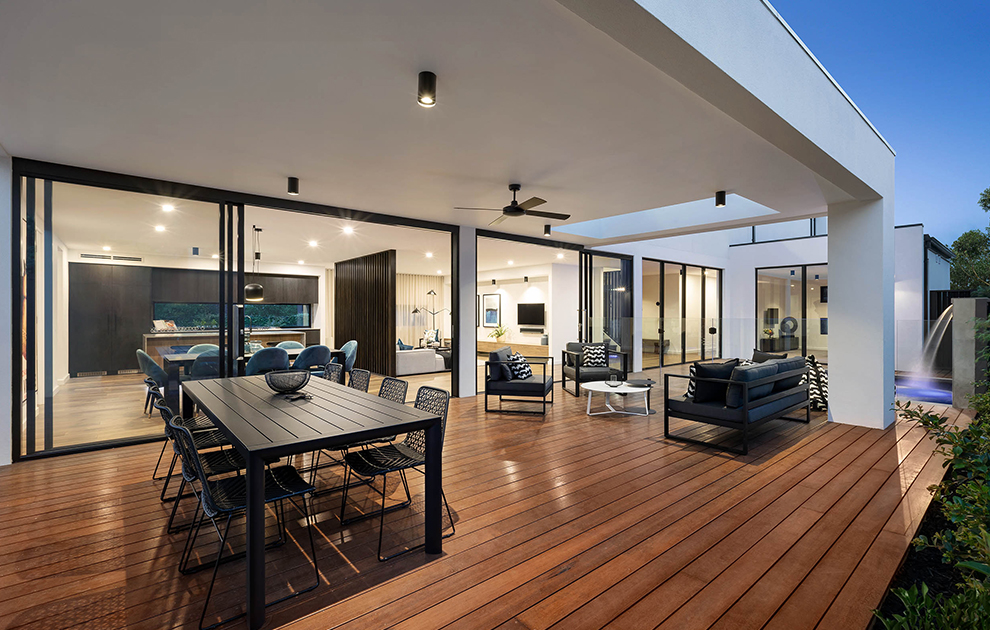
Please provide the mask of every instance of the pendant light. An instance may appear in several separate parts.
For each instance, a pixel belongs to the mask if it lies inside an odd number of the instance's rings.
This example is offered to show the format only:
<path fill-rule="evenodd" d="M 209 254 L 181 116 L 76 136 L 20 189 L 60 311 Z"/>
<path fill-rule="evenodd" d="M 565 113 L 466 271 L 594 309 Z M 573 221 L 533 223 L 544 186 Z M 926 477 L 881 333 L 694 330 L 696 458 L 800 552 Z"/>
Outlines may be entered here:
<path fill-rule="evenodd" d="M 715 207 L 725 207 L 726 203 L 726 191 L 717 191 L 715 195 Z"/>
<path fill-rule="evenodd" d="M 260 245 L 260 234 L 262 230 L 256 226 L 252 226 L 253 230 L 253 236 L 252 249 L 253 253 L 252 268 L 252 272 L 255 276 L 259 272 L 261 256 Z M 264 298 L 264 289 L 262 285 L 256 282 L 252 282 L 244 287 L 244 299 L 248 302 L 261 302 Z"/>

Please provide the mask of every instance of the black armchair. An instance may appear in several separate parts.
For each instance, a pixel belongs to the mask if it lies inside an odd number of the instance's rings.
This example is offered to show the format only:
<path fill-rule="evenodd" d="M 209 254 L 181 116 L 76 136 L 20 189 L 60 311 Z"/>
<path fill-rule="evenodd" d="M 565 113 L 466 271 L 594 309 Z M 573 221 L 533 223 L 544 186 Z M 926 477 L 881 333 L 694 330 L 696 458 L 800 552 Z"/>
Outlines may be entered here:
<path fill-rule="evenodd" d="M 513 363 L 507 360 L 490 360 L 485 362 L 485 413 L 501 412 L 501 402 L 534 402 L 534 398 L 539 398 L 543 408 L 539 411 L 507 410 L 506 413 L 545 415 L 548 403 L 553 405 L 553 357 L 544 357 L 526 356 L 534 375 L 527 378 L 506 380 L 504 367 Z M 489 409 L 489 396 L 499 396 L 499 409 Z"/>
<path fill-rule="evenodd" d="M 565 350 L 562 351 L 562 389 L 575 396 L 580 396 L 580 387 L 581 383 L 610 380 L 612 375 L 623 381 L 627 379 L 629 368 L 629 356 L 627 352 L 620 351 L 609 344 L 606 349 L 606 361 L 608 365 L 603 367 L 592 367 L 582 366 L 583 351 L 585 346 L 596 345 L 603 345 L 603 342 L 594 343 L 568 342 Z M 573 392 L 566 389 L 566 382 L 569 378 L 574 382 L 575 388 Z M 620 361 L 620 367 L 611 366 L 611 360 L 616 355 Z"/>

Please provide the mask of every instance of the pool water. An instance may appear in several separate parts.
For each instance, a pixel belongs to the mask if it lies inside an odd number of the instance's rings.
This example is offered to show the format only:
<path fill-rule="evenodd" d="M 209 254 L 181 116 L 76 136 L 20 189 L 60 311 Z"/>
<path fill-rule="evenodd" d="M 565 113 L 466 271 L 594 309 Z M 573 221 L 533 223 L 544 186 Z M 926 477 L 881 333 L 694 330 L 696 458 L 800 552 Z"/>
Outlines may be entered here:
<path fill-rule="evenodd" d="M 896 395 L 898 399 L 922 402 L 928 402 L 951 405 L 952 401 L 951 380 L 909 376 L 895 376 Z"/>

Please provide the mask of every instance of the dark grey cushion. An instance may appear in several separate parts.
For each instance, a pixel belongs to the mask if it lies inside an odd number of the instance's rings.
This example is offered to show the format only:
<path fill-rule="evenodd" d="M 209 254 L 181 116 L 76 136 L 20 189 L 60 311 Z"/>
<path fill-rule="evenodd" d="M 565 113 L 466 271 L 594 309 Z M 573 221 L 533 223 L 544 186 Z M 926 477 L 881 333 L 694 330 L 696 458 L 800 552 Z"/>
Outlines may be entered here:
<path fill-rule="evenodd" d="M 789 358 L 774 360 L 778 367 L 778 376 L 782 375 L 786 372 L 794 371 L 793 375 L 775 382 L 773 391 L 778 392 L 798 386 L 800 383 L 804 374 L 801 370 L 805 367 L 806 361 L 804 357 L 799 356 Z"/>
<path fill-rule="evenodd" d="M 577 378 L 578 369 L 574 367 L 564 366 L 562 370 L 564 375 L 569 379 L 578 381 L 582 383 L 587 382 L 608 380 L 613 371 L 608 367 L 580 367 L 580 379 Z"/>
<path fill-rule="evenodd" d="M 494 361 L 504 362 L 501 364 L 492 364 L 489 371 L 490 375 L 488 379 L 493 381 L 502 380 L 512 380 L 512 372 L 506 363 L 512 355 L 510 346 L 505 346 L 489 354 L 489 361 Z"/>
<path fill-rule="evenodd" d="M 730 422 L 736 422 L 742 424 L 744 417 L 742 408 L 731 408 L 714 402 L 702 403 L 697 403 L 685 396 L 668 399 L 671 414 L 675 416 L 679 413 L 690 414 Z M 752 408 L 748 418 L 748 422 L 758 421 L 780 412 L 792 406 L 808 400 L 806 392 L 796 392 L 796 393 L 768 403 Z"/>
<path fill-rule="evenodd" d="M 730 380 L 740 382 L 751 382 L 776 375 L 778 370 L 778 364 L 773 362 L 759 363 L 747 366 L 738 366 L 732 372 Z M 727 391 L 725 401 L 726 406 L 734 408 L 743 406 L 743 386 L 730 384 Z M 748 388 L 749 400 L 751 402 L 768 395 L 773 391 L 774 384 L 773 382 Z"/>
<path fill-rule="evenodd" d="M 489 380 L 486 384 L 486 394 L 493 395 L 518 396 L 543 396 L 551 391 L 553 384 L 553 378 L 551 374 L 544 377 L 540 375 L 534 375 L 525 379 L 517 379 L 510 381 L 493 381 Z"/>
<path fill-rule="evenodd" d="M 714 383 L 702 381 L 695 381 L 694 398 L 696 403 L 716 402 L 721 405 L 726 403 L 727 384 L 723 383 Z M 721 363 L 704 363 L 698 362 L 694 363 L 695 375 L 699 378 L 729 379 L 733 372 L 738 367 L 738 359 L 734 359 Z"/>
<path fill-rule="evenodd" d="M 769 353 L 757 350 L 754 349 L 752 360 L 756 363 L 762 363 L 770 360 L 777 359 L 782 359 L 786 358 L 786 353 Z"/>

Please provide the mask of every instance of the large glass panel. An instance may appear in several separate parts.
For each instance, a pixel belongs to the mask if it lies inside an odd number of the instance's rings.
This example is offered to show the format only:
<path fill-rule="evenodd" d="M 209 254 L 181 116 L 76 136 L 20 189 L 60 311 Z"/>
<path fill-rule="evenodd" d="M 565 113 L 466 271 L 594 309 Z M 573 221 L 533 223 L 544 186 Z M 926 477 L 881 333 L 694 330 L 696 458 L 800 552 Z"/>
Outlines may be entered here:
<path fill-rule="evenodd" d="M 819 266 L 808 266 L 806 270 L 807 282 L 807 355 L 813 355 L 822 363 L 828 363 L 828 269 L 826 264 Z"/>
<path fill-rule="evenodd" d="M 703 331 L 705 343 L 705 359 L 719 358 L 722 332 L 720 318 L 721 276 L 721 271 L 716 269 L 706 269 L 704 286 L 705 300 L 704 330 Z"/>
<path fill-rule="evenodd" d="M 757 323 L 759 343 L 759 349 L 766 352 L 785 353 L 789 356 L 801 355 L 801 341 L 803 333 L 802 316 L 802 267 L 757 269 Z"/>
<path fill-rule="evenodd" d="M 662 264 L 656 261 L 643 260 L 642 301 L 642 317 L 643 343 L 642 360 L 644 369 L 656 368 L 660 366 L 662 351 L 662 337 L 660 332 L 662 323 L 661 297 L 660 292 Z"/>
<path fill-rule="evenodd" d="M 811 235 L 811 222 L 807 219 L 783 222 L 756 226 L 756 240 L 759 242 L 803 237 L 807 237 Z"/>
<path fill-rule="evenodd" d="M 662 349 L 663 365 L 671 365 L 683 362 L 683 350 L 682 333 L 684 329 L 682 314 L 683 288 L 682 276 L 683 266 L 678 264 L 665 263 L 663 267 L 663 292 L 662 307 L 663 311 L 662 332 L 663 336 Z"/>
<path fill-rule="evenodd" d="M 685 361 L 690 362 L 702 360 L 702 329 L 703 323 L 702 300 L 702 271 L 701 267 L 687 266 L 685 272 L 685 310 L 684 325 Z"/>
<path fill-rule="evenodd" d="M 34 274 L 32 297 L 25 301 L 25 314 L 30 310 L 32 335 L 24 334 L 33 359 L 23 401 L 22 454 L 162 436 L 162 417 L 146 412 L 146 377 L 161 381 L 167 357 L 199 343 L 217 343 L 216 304 L 211 304 L 214 317 L 181 326 L 191 328 L 210 326 L 212 330 L 179 330 L 180 325 L 168 326 L 155 315 L 154 302 L 211 302 L 219 299 L 218 205 L 43 180 L 23 180 L 24 212 L 33 215 L 33 241 L 24 266 Z"/>
<path fill-rule="evenodd" d="M 485 385 L 486 363 L 492 351 L 504 346 L 529 357 L 535 375 L 541 374 L 544 369 L 554 369 L 556 379 L 562 378 L 562 358 L 568 344 L 579 341 L 578 323 L 579 299 L 579 253 L 574 250 L 502 239 L 479 237 L 477 241 L 477 273 L 476 296 L 464 296 L 464 307 L 475 313 L 475 333 L 477 356 L 477 389 L 483 393 Z M 547 359 L 553 356 L 553 366 Z M 546 367 L 535 365 L 544 362 Z"/>

